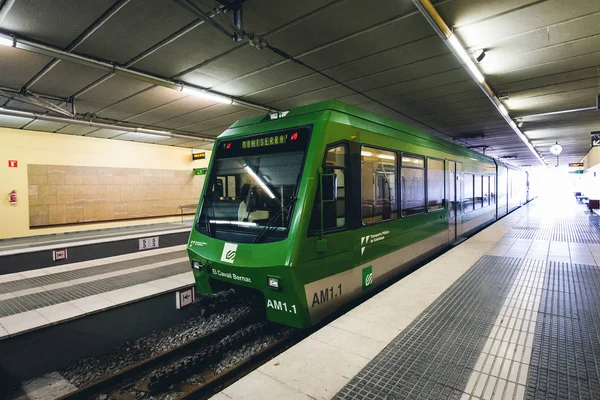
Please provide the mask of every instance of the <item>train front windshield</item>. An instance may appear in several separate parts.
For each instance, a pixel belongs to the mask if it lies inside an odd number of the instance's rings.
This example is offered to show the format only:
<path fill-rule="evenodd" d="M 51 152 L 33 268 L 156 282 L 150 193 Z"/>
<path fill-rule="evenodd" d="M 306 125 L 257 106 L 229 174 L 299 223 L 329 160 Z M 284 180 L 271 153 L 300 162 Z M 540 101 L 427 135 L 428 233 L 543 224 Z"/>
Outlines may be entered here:
<path fill-rule="evenodd" d="M 203 234 L 223 240 L 241 243 L 252 243 L 276 241 L 286 238 L 299 185 L 310 134 L 310 127 L 268 133 L 220 142 L 217 148 L 214 162 L 210 172 L 209 183 L 201 202 L 202 206 L 196 229 Z"/>

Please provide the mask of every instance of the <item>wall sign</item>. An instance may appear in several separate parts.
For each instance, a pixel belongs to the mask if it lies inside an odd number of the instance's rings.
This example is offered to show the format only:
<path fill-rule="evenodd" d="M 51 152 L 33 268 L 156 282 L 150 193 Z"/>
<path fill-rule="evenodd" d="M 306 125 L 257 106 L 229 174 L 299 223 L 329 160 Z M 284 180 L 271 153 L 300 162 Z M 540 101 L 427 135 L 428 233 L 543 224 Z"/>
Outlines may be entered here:
<path fill-rule="evenodd" d="M 194 153 L 192 154 L 193 160 L 198 160 L 207 158 L 204 156 L 206 156 L 205 152 L 200 152 L 202 153 Z"/>
<path fill-rule="evenodd" d="M 584 163 L 569 163 L 569 167 L 584 167 Z"/>
<path fill-rule="evenodd" d="M 194 175 L 205 175 L 207 172 L 207 168 L 195 168 L 194 171 Z"/>
<path fill-rule="evenodd" d="M 8 167 L 13 168 L 17 168 L 18 166 L 18 161 L 16 160 L 8 160 Z"/>

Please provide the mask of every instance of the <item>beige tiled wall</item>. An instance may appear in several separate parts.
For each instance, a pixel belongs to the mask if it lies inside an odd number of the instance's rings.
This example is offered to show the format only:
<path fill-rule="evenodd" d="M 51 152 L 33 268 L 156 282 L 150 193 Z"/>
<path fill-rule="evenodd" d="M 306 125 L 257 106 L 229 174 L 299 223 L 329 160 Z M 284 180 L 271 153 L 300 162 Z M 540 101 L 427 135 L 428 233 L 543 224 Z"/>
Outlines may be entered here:
<path fill-rule="evenodd" d="M 28 166 L 30 227 L 41 226 L 147 217 L 164 216 L 179 214 L 179 204 L 197 204 L 203 181 L 203 176 L 194 176 L 192 171 L 123 168 L 86 167 L 47 165 L 30 165 Z"/>

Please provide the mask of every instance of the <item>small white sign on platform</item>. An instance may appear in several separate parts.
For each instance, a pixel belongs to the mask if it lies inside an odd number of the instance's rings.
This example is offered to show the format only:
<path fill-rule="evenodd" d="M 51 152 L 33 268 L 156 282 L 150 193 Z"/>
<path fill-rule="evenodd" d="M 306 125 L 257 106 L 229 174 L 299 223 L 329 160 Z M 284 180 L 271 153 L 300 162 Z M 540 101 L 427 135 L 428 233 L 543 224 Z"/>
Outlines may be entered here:
<path fill-rule="evenodd" d="M 66 260 L 67 258 L 67 249 L 62 249 L 58 250 L 53 250 L 53 261 Z"/>
<path fill-rule="evenodd" d="M 195 294 L 194 287 L 189 287 L 191 288 L 184 289 L 176 292 L 176 309 L 180 309 L 189 305 L 193 303 L 195 299 Z"/>

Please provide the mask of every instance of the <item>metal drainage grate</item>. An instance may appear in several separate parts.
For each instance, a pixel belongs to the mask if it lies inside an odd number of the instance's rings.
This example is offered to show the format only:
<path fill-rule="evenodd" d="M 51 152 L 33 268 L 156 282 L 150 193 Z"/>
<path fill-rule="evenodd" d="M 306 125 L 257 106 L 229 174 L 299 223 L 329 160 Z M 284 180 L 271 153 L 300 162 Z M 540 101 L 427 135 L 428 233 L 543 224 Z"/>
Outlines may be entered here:
<path fill-rule="evenodd" d="M 527 387 L 527 399 L 590 399 L 600 397 L 600 270 L 597 266 L 554 262 L 549 262 L 544 282 L 538 316 Z"/>
<path fill-rule="evenodd" d="M 334 397 L 338 399 L 367 399 L 394 400 L 420 398 L 460 399 L 470 376 L 512 284 L 523 263 L 521 259 L 486 255 L 481 258 L 381 352 Z"/>

